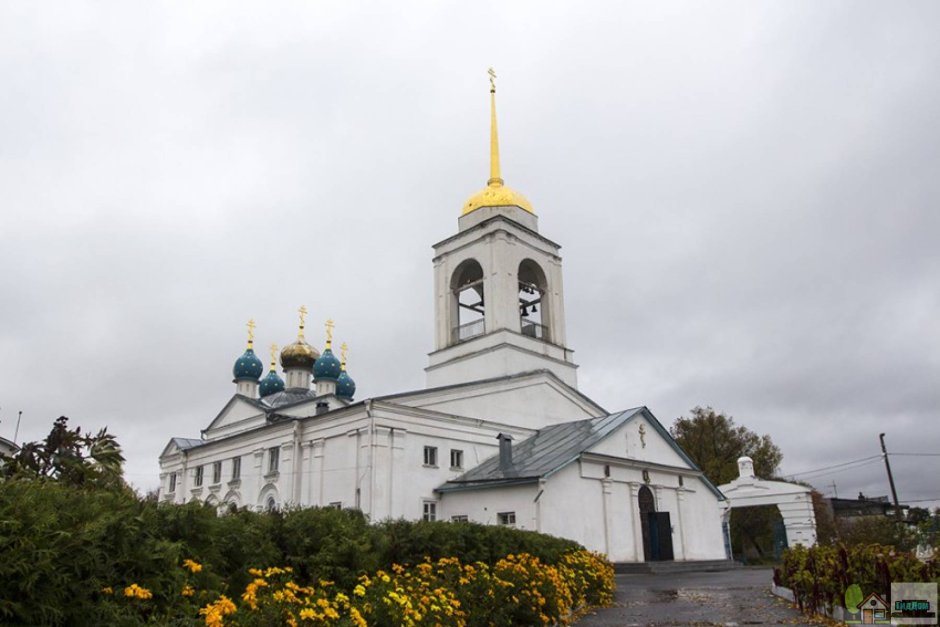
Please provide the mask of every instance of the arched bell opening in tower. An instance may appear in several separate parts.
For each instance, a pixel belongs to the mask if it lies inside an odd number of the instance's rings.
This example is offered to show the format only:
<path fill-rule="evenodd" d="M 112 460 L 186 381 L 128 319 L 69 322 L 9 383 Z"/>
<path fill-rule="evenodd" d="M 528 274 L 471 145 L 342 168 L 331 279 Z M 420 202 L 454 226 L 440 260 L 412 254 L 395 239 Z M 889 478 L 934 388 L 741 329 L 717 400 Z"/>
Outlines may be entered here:
<path fill-rule="evenodd" d="M 453 274 L 451 285 L 452 310 L 451 327 L 452 331 L 451 343 L 457 343 L 485 333 L 485 313 L 484 280 L 483 269 L 475 259 L 468 259 L 460 264 Z"/>
<path fill-rule="evenodd" d="M 539 265 L 530 259 L 521 261 L 518 272 L 518 293 L 520 324 L 520 330 L 522 334 L 541 340 L 550 341 L 549 326 L 550 310 L 546 296 L 548 292 L 545 274 Z"/>

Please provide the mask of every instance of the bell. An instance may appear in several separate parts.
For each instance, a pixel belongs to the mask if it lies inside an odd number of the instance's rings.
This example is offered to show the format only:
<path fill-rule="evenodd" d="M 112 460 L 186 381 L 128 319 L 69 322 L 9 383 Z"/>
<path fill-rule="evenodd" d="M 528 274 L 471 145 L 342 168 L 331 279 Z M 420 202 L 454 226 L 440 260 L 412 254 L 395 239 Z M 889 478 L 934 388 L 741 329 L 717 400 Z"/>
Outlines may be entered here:
<path fill-rule="evenodd" d="M 522 317 L 528 317 L 529 315 L 527 308 L 523 307 L 522 310 Z"/>
<path fill-rule="evenodd" d="M 537 308 L 536 304 L 533 304 L 532 307 L 532 313 L 537 313 Z"/>

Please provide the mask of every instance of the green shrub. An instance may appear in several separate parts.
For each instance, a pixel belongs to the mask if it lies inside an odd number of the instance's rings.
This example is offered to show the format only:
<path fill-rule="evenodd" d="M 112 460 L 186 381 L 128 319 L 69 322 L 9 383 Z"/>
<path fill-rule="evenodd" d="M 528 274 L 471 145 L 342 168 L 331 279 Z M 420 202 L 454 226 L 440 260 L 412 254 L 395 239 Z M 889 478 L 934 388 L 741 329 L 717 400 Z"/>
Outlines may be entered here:
<path fill-rule="evenodd" d="M 482 563 L 492 568 L 508 555 L 525 553 L 549 566 L 558 566 L 565 555 L 582 547 L 569 541 L 527 531 L 468 523 L 390 521 L 371 525 L 360 511 L 316 507 L 261 514 L 243 509 L 220 517 L 214 508 L 194 503 L 177 506 L 140 498 L 125 488 L 80 488 L 45 479 L 7 479 L 0 484 L 0 625 L 119 625 L 142 615 L 159 624 L 174 624 L 176 615 L 160 609 L 174 607 L 179 614 L 179 592 L 192 581 L 179 566 L 187 557 L 207 567 L 197 576 L 204 594 L 238 595 L 251 580 L 248 569 L 277 565 L 291 567 L 300 581 L 330 579 L 340 588 L 350 589 L 360 575 L 455 556 L 465 564 Z M 102 590 L 112 587 L 114 595 L 133 583 L 153 592 L 153 599 L 132 601 L 153 611 L 128 613 L 127 604 L 113 604 Z"/>
<path fill-rule="evenodd" d="M 845 594 L 850 585 L 856 584 L 866 593 L 877 592 L 887 600 L 890 596 L 890 586 L 893 581 L 918 582 L 940 582 L 940 550 L 936 551 L 932 559 L 922 562 L 909 552 L 897 551 L 891 546 L 872 544 L 851 546 L 839 545 L 819 545 L 809 548 L 799 545 L 784 552 L 781 566 L 775 569 L 774 577 L 775 583 L 792 589 L 800 609 L 808 613 L 818 613 L 823 607 L 845 606 Z"/>

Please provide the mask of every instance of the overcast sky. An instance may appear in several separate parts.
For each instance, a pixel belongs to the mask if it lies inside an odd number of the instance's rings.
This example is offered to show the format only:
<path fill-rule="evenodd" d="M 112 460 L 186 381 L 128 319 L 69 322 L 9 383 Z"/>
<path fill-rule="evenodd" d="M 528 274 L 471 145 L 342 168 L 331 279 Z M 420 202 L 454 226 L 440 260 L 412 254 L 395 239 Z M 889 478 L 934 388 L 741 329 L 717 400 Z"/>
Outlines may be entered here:
<path fill-rule="evenodd" d="M 231 366 L 244 347 L 246 319 L 256 319 L 259 349 L 293 340 L 299 304 L 311 310 L 308 338 L 322 348 L 322 320 L 333 317 L 338 341 L 347 341 L 359 398 L 423 387 L 426 355 L 432 348 L 432 244 L 455 233 L 461 205 L 488 178 L 488 66 L 497 68 L 503 176 L 535 206 L 542 234 L 563 245 L 568 340 L 579 365 L 579 389 L 611 411 L 646 404 L 666 426 L 697 405 L 710 405 L 781 446 L 785 475 L 876 455 L 882 430 L 891 452 L 940 454 L 940 4 L 933 2 L 445 2 L 309 2 L 292 3 L 4 2 L 0 14 L 0 435 L 12 439 L 18 410 L 24 412 L 18 440 L 40 439 L 60 414 L 89 430 L 107 426 L 125 448 L 128 478 L 143 491 L 158 485 L 158 454 L 171 436 L 196 437 L 233 394 Z M 892 457 L 900 499 L 940 499 L 940 457 Z M 878 458 L 863 467 L 810 478 L 824 493 L 888 495 L 883 465 Z"/>

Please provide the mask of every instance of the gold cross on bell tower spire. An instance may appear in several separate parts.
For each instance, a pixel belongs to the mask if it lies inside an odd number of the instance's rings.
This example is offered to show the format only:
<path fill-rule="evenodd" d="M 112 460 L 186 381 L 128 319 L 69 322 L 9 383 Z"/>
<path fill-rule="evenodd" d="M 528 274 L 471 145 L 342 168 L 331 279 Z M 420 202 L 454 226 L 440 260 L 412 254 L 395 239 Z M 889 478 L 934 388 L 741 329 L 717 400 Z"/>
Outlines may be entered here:
<path fill-rule="evenodd" d="M 496 75 L 495 70 L 491 67 L 488 71 L 490 83 L 491 105 L 491 125 L 490 154 L 491 168 L 490 177 L 488 181 L 488 186 L 503 186 L 503 179 L 501 178 L 497 124 L 495 93 L 496 93 L 495 81 Z"/>
<path fill-rule="evenodd" d="M 256 326 L 254 319 L 249 319 L 246 325 L 248 330 L 248 341 L 247 345 L 249 349 L 253 348 L 254 334 L 254 330 Z"/>

